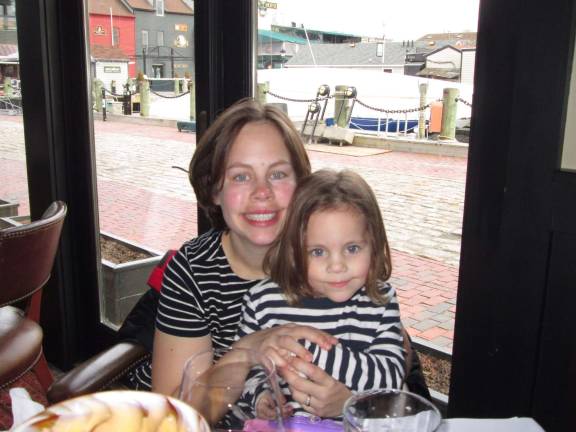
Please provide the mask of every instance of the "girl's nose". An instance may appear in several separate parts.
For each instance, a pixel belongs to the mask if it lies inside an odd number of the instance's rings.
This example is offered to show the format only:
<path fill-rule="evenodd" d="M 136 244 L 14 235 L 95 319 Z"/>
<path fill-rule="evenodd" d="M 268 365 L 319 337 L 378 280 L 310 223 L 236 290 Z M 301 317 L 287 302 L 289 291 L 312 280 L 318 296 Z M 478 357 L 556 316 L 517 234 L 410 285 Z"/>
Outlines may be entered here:
<path fill-rule="evenodd" d="M 330 257 L 330 260 L 328 264 L 328 272 L 337 273 L 343 272 L 346 271 L 347 267 L 344 258 L 339 255 L 334 255 Z"/>

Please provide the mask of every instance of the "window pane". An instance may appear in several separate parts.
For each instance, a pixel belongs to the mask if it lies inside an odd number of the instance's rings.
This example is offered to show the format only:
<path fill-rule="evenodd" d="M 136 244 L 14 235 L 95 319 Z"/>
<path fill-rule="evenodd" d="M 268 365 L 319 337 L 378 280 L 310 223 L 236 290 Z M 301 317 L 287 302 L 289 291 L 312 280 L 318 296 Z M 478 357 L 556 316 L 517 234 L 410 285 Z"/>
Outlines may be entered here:
<path fill-rule="evenodd" d="M 397 290 L 404 324 L 415 341 L 425 342 L 447 353 L 451 353 L 452 345 L 468 145 L 467 138 L 470 122 L 477 20 L 479 1 L 443 0 L 411 2 L 376 2 L 361 0 L 351 3 L 345 0 L 317 1 L 293 0 L 289 2 L 258 2 L 258 36 L 257 79 L 260 94 L 266 93 L 266 101 L 283 106 L 304 136 L 314 168 L 356 169 L 371 185 L 378 199 L 385 224 L 393 258 L 392 284 Z M 335 104 L 335 92 L 341 100 L 348 87 L 354 87 L 357 96 L 344 99 L 344 104 Z M 455 114 L 450 123 L 441 124 L 442 108 Z M 442 388 L 434 388 L 447 394 L 449 372 L 444 368 Z M 457 89 L 458 93 L 448 93 L 446 108 L 439 103 L 448 87 Z M 329 96 L 318 93 L 323 84 L 330 89 Z"/>
<path fill-rule="evenodd" d="M 93 37 L 90 42 L 91 69 L 94 80 L 94 124 L 99 214 L 103 268 L 100 296 L 102 322 L 114 328 L 119 326 L 128 312 L 148 286 L 146 282 L 151 269 L 167 249 L 179 248 L 184 241 L 196 236 L 196 201 L 185 172 L 194 149 L 195 134 L 186 132 L 190 127 L 190 99 L 186 77 L 192 77 L 194 69 L 193 42 L 172 48 L 164 45 L 164 38 L 171 42 L 180 36 L 188 41 L 193 41 L 194 19 L 193 10 L 184 3 L 171 6 L 164 17 L 157 17 L 155 8 L 147 7 L 129 9 L 117 1 L 111 13 L 102 14 L 96 2 L 88 2 L 91 36 L 99 24 L 108 35 L 111 21 L 121 29 L 122 36 L 117 46 L 112 47 L 109 39 Z M 183 122 L 184 132 L 178 132 L 177 121 Z M 105 118 L 102 104 L 102 86 L 104 93 Z M 158 8 L 163 10 L 162 2 L 157 2 Z M 177 83 L 172 76 L 180 76 Z"/>
<path fill-rule="evenodd" d="M 568 171 L 576 172 L 576 89 L 576 56 L 573 55 L 573 59 L 571 76 L 566 115 L 564 134 L 564 140 L 562 150 L 561 169 Z"/>
<path fill-rule="evenodd" d="M 30 211 L 26 163 L 25 145 L 20 87 L 20 73 L 18 49 L 16 13 L 14 0 L 10 0 L 0 3 L 0 229 L 16 224 L 28 222 Z"/>

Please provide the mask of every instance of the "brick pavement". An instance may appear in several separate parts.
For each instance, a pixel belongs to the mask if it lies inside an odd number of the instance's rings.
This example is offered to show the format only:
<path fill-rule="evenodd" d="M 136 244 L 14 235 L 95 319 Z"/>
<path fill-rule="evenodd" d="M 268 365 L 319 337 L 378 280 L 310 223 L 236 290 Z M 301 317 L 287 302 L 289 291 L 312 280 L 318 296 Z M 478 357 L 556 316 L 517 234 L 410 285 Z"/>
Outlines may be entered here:
<path fill-rule="evenodd" d="M 309 151 L 313 168 L 356 169 L 367 179 L 374 189 L 382 210 L 393 254 L 393 276 L 391 280 L 398 292 L 403 319 L 411 335 L 450 350 L 452 345 L 466 163 L 466 159 L 396 152 L 360 157 Z M 194 148 L 195 134 L 179 133 L 175 128 L 96 121 L 95 126 L 98 191 L 101 229 L 160 250 L 177 247 L 185 240 L 196 235 L 196 203 L 185 173 L 170 167 L 175 166 L 186 167 Z M 0 197 L 20 200 L 20 215 L 28 212 L 22 124 L 20 117 L 0 116 Z"/>

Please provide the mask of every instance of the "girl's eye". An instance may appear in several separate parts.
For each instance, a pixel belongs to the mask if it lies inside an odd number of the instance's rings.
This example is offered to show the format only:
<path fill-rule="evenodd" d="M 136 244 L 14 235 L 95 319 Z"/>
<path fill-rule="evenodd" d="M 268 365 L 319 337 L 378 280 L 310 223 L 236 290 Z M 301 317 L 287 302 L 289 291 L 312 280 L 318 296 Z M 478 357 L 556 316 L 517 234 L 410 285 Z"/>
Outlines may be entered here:
<path fill-rule="evenodd" d="M 244 182 L 248 181 L 249 177 L 247 174 L 241 173 L 239 174 L 233 175 L 232 180 L 235 182 Z"/>
<path fill-rule="evenodd" d="M 357 254 L 360 250 L 361 249 L 359 245 L 348 245 L 346 249 L 348 253 L 353 254 Z"/>
<path fill-rule="evenodd" d="M 287 174 L 283 171 L 275 171 L 271 173 L 270 178 L 273 180 L 279 180 L 283 179 L 287 177 Z"/>
<path fill-rule="evenodd" d="M 309 251 L 310 256 L 315 257 L 320 257 L 324 256 L 324 250 L 321 248 L 314 248 Z"/>

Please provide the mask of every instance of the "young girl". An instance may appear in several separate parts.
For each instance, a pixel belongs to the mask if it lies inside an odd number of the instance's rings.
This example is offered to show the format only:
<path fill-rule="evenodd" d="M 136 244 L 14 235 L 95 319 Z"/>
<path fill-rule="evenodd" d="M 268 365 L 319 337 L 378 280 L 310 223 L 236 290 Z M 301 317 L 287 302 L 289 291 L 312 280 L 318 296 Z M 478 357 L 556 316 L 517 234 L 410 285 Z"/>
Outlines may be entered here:
<path fill-rule="evenodd" d="M 265 258 L 265 268 L 269 269 L 271 278 L 251 288 L 246 295 L 242 320 L 237 337 L 243 337 L 257 331 L 289 323 L 304 324 L 325 331 L 338 339 L 339 344 L 328 350 L 305 340 L 304 345 L 313 355 L 313 362 L 354 392 L 382 388 L 400 388 L 405 374 L 404 354 L 398 303 L 393 289 L 386 281 L 391 275 L 391 257 L 383 222 L 374 194 L 366 182 L 357 174 L 351 171 L 338 172 L 321 170 L 303 179 L 296 190 L 283 229 Z M 283 391 L 290 405 L 300 414 L 319 415 L 315 407 L 322 403 L 309 393 L 289 390 L 285 385 Z M 260 416 L 267 417 L 269 394 L 256 392 L 252 400 Z M 276 355 L 289 357 L 289 353 L 279 350 Z"/>

